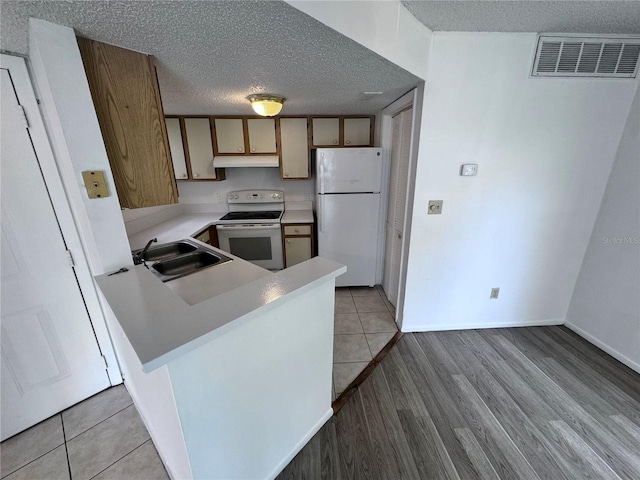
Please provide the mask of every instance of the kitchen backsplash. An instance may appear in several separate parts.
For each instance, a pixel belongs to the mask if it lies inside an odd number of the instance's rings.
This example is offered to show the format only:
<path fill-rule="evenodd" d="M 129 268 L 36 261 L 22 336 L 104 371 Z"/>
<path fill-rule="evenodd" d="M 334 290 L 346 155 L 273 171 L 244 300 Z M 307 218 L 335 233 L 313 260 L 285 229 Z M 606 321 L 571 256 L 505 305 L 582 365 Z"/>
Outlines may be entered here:
<path fill-rule="evenodd" d="M 228 168 L 226 172 L 226 180 L 219 182 L 178 182 L 179 204 L 135 209 L 127 209 L 122 211 L 128 236 L 183 213 L 227 212 L 227 203 L 226 196 L 229 191 L 249 189 L 273 189 L 285 191 L 285 208 L 292 209 L 310 209 L 312 206 L 315 189 L 313 180 L 289 181 L 281 181 L 279 169 L 273 168 Z"/>
<path fill-rule="evenodd" d="M 280 180 L 280 171 L 276 168 L 226 168 L 226 180 L 219 182 L 178 182 L 179 198 L 180 203 L 186 204 L 203 203 L 209 204 L 216 203 L 226 204 L 226 196 L 229 191 L 249 189 L 272 189 L 284 191 L 286 201 L 304 201 L 313 199 L 314 191 L 314 180 L 284 181 Z"/>

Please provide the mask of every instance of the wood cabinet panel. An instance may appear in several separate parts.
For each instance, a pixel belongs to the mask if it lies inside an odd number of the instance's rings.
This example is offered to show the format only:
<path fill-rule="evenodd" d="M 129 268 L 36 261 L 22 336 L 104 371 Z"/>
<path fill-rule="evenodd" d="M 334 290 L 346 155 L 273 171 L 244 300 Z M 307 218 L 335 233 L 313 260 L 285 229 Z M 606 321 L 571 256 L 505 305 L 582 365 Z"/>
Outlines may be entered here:
<path fill-rule="evenodd" d="M 183 140 L 182 131 L 179 118 L 165 118 L 167 129 L 168 140 L 173 164 L 175 178 L 179 180 L 185 180 L 189 177 L 187 169 Z"/>
<path fill-rule="evenodd" d="M 249 144 L 250 148 L 249 149 L 250 153 L 261 154 L 277 154 L 275 120 L 271 117 L 266 119 L 247 119 L 247 125 Z"/>
<path fill-rule="evenodd" d="M 125 208 L 135 208 L 177 203 L 178 196 L 162 107 L 155 68 L 151 56 L 83 38 L 77 39 L 91 93 L 113 175 L 121 206 Z"/>
<path fill-rule="evenodd" d="M 310 161 L 308 141 L 308 121 L 306 117 L 304 118 L 280 118 L 281 171 L 281 177 L 284 179 L 308 179 L 310 176 Z"/>
<path fill-rule="evenodd" d="M 216 137 L 217 154 L 245 154 L 245 146 L 243 120 L 240 118 L 229 119 L 225 118 L 215 118 L 214 121 Z"/>

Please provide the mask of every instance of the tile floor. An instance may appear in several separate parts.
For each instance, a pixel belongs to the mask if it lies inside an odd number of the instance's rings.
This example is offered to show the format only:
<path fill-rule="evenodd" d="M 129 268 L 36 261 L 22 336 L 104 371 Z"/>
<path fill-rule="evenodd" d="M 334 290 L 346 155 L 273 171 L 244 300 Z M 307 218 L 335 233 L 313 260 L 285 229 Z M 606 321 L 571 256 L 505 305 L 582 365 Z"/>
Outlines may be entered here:
<path fill-rule="evenodd" d="M 0 446 L 0 477 L 4 480 L 117 480 L 126 479 L 169 480 L 168 476 L 145 427 L 123 384 L 104 391 L 62 412 L 3 442 Z M 393 317 L 394 307 L 388 302 L 380 285 L 373 288 L 337 288 L 336 293 L 333 383 L 335 399 L 349 385 L 396 333 L 397 329 Z"/>
<path fill-rule="evenodd" d="M 337 288 L 335 309 L 333 375 L 334 399 L 338 397 L 390 340 L 398 330 L 393 317 L 394 307 L 389 303 L 381 286 L 371 287 L 355 287 Z"/>
<path fill-rule="evenodd" d="M 77 479 L 116 480 L 127 479 L 168 480 L 168 476 L 145 427 L 123 384 L 100 393 L 62 412 L 7 440 L 0 445 L 0 475 L 3 480 L 40 480 Z"/>

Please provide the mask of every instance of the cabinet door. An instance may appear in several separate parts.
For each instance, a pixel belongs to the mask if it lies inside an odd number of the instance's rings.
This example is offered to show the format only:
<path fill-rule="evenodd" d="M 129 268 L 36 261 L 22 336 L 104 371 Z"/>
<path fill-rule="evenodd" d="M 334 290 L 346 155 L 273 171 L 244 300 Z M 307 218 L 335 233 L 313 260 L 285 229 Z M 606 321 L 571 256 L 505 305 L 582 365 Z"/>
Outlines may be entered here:
<path fill-rule="evenodd" d="M 280 124 L 281 146 L 281 175 L 283 179 L 308 179 L 310 176 L 307 118 L 280 118 Z"/>
<path fill-rule="evenodd" d="M 285 239 L 285 257 L 286 267 L 290 267 L 307 260 L 312 257 L 312 242 L 310 237 L 289 237 Z"/>
<path fill-rule="evenodd" d="M 265 154 L 273 154 L 277 153 L 276 140 L 275 120 L 271 118 L 267 119 L 247 119 L 247 125 L 249 141 L 250 153 Z"/>
<path fill-rule="evenodd" d="M 118 197 L 123 208 L 136 208 L 178 203 L 178 196 L 166 131 L 164 114 L 162 107 L 155 68 L 151 56 L 83 38 L 78 38 L 78 44 L 114 180 Z"/>
<path fill-rule="evenodd" d="M 243 123 L 242 119 L 229 119 L 215 118 L 214 122 L 216 134 L 217 153 L 224 154 L 245 154 L 245 149 Z"/>
<path fill-rule="evenodd" d="M 185 132 L 187 140 L 187 145 L 193 178 L 196 179 L 216 179 L 216 173 L 213 167 L 213 152 L 210 122 L 208 118 L 185 118 Z"/>
<path fill-rule="evenodd" d="M 370 145 L 370 138 L 371 122 L 370 118 L 344 118 L 344 146 L 366 146 Z"/>
<path fill-rule="evenodd" d="M 184 150 L 182 134 L 180 124 L 180 120 L 177 118 L 165 118 L 166 123 L 168 138 L 175 176 L 176 179 L 188 179 L 188 175 Z"/>
<path fill-rule="evenodd" d="M 339 144 L 340 123 L 339 118 L 312 118 L 313 142 L 313 146 L 338 146 Z"/>

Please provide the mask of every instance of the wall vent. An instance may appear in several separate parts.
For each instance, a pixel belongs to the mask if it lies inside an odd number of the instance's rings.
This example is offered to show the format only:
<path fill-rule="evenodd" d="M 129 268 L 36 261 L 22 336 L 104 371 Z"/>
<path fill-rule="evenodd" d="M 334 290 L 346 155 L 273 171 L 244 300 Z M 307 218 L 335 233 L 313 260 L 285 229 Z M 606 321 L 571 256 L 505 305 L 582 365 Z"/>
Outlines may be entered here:
<path fill-rule="evenodd" d="M 599 77 L 632 78 L 637 77 L 640 55 L 640 38 L 629 38 L 613 37 L 607 38 L 589 37 L 553 36 L 545 36 L 539 35 L 538 43 L 531 76 L 554 77 Z"/>

